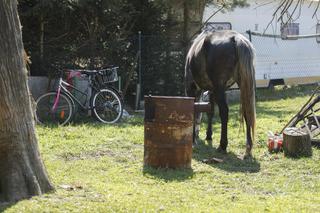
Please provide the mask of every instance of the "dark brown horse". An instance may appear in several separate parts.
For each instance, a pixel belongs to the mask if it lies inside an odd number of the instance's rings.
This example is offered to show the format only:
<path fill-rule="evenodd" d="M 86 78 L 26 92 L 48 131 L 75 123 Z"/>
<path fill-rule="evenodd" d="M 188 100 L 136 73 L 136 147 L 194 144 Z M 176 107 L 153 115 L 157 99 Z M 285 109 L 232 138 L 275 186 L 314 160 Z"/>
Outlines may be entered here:
<path fill-rule="evenodd" d="M 240 34 L 234 31 L 228 31 L 205 32 L 201 33 L 194 41 L 188 53 L 185 67 L 186 95 L 195 97 L 198 101 L 203 91 L 209 90 L 209 99 L 212 109 L 208 116 L 208 125 L 206 139 L 212 141 L 212 122 L 214 103 L 218 104 L 221 123 L 221 133 L 220 144 L 218 151 L 226 153 L 228 143 L 227 134 L 228 111 L 229 111 L 226 99 L 225 91 L 235 83 L 237 83 L 240 89 L 240 106 L 241 122 L 245 121 L 246 125 L 246 150 L 245 157 L 251 156 L 252 149 L 255 131 L 255 71 L 253 63 L 254 59 L 254 50 L 250 41 Z M 197 139 L 200 127 L 200 115 L 196 115 L 197 121 L 195 125 L 195 139 Z"/>

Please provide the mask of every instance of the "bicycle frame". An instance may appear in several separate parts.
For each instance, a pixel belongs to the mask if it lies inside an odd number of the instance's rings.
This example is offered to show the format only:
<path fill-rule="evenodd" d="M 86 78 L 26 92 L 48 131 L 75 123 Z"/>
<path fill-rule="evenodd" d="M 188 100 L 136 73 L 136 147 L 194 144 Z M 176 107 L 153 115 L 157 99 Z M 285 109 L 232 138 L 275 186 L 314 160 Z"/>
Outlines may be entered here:
<path fill-rule="evenodd" d="M 79 89 L 63 80 L 62 77 L 60 77 L 57 91 L 57 95 L 55 99 L 54 104 L 52 108 L 52 111 L 55 111 L 56 107 L 58 104 L 61 92 L 61 90 L 66 94 L 82 108 L 82 109 L 87 110 L 91 110 L 92 108 L 91 106 L 87 107 L 85 105 L 87 104 L 88 100 L 88 94 L 80 90 Z M 73 89 L 77 92 L 86 97 L 86 100 L 84 104 L 70 92 L 67 88 L 68 87 Z M 97 91 L 97 90 L 92 84 L 91 80 L 91 76 L 89 76 L 89 86 L 92 90 Z M 89 99 L 91 97 L 90 95 Z"/>

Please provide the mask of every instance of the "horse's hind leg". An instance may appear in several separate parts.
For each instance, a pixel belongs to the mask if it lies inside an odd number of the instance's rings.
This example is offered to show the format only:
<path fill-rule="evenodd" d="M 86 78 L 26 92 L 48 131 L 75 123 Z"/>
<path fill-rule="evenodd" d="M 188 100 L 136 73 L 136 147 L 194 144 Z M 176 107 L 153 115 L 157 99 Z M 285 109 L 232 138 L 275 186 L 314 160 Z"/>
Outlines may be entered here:
<path fill-rule="evenodd" d="M 195 115 L 195 120 L 193 126 L 193 143 L 197 144 L 197 140 L 199 139 L 200 126 L 201 122 L 202 114 L 198 112 L 196 112 Z M 193 81 L 186 89 L 186 95 L 190 97 L 195 97 L 195 102 L 197 102 L 200 100 L 201 96 L 201 90 L 198 90 L 194 82 Z"/>
<path fill-rule="evenodd" d="M 212 122 L 214 114 L 214 96 L 210 91 L 209 96 L 209 101 L 211 105 L 211 111 L 207 113 L 208 119 L 208 124 L 206 134 L 206 140 L 207 140 L 211 141 L 212 139 Z"/>
<path fill-rule="evenodd" d="M 195 112 L 194 130 L 193 139 L 194 143 L 197 144 L 199 139 L 199 135 L 201 122 L 202 118 L 202 113 L 200 112 Z M 201 99 L 201 91 L 197 91 L 195 98 L 195 102 L 199 102 Z"/>
<path fill-rule="evenodd" d="M 202 113 L 195 113 L 195 117 L 194 130 L 194 143 L 197 144 L 198 144 L 199 137 L 200 127 L 202 117 Z"/>
<path fill-rule="evenodd" d="M 228 116 L 229 110 L 226 99 L 225 91 L 223 90 L 219 91 L 218 91 L 215 96 L 216 96 L 216 102 L 219 108 L 219 113 L 221 121 L 221 132 L 220 145 L 218 149 L 219 152 L 226 153 L 227 145 L 228 147 L 227 130 Z"/>

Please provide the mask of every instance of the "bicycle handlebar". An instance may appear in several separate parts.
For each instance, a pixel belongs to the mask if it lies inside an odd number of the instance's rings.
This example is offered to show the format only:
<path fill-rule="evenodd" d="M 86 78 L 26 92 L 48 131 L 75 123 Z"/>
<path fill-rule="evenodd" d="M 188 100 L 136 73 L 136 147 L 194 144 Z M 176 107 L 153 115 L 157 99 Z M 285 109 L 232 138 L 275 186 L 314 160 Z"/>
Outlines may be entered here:
<path fill-rule="evenodd" d="M 104 71 L 112 70 L 120 68 L 117 66 L 112 66 L 114 67 L 107 68 L 96 70 L 76 70 L 74 71 L 78 71 L 87 75 L 91 75 L 98 74 L 103 75 L 104 73 Z"/>

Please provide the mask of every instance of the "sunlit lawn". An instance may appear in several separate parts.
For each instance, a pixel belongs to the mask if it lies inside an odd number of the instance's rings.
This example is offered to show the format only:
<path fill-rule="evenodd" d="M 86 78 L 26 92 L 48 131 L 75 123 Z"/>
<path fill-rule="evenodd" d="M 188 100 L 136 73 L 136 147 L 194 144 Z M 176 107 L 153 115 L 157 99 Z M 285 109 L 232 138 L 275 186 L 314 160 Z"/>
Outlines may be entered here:
<path fill-rule="evenodd" d="M 254 160 L 241 160 L 237 157 L 243 154 L 245 149 L 245 139 L 243 131 L 239 130 L 238 113 L 238 104 L 230 104 L 229 139 L 228 155 L 218 154 L 215 149 L 218 144 L 220 127 L 218 123 L 219 119 L 215 119 L 214 132 L 214 138 L 211 147 L 204 139 L 194 150 L 191 170 L 175 170 L 143 168 L 143 154 L 144 146 L 143 119 L 140 115 L 116 125 L 102 125 L 91 120 L 85 123 L 78 123 L 63 127 L 50 128 L 38 126 L 37 128 L 42 156 L 51 180 L 57 191 L 41 196 L 2 207 L 6 212 L 260 212 L 264 211 L 281 212 L 317 212 L 320 208 L 320 150 L 313 148 L 313 156 L 309 158 L 292 159 L 283 157 L 283 153 L 275 154 L 268 153 L 266 145 L 266 134 L 267 130 L 279 131 L 307 100 L 313 87 L 295 87 L 285 90 L 281 88 L 274 90 L 259 90 L 257 97 L 257 134 L 254 150 Z M 204 164 L 200 160 L 211 157 L 217 157 L 223 159 L 224 163 L 214 164 Z M 201 131 L 201 139 L 205 138 L 205 123 Z"/>

